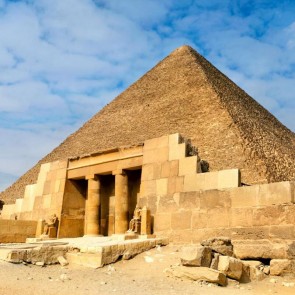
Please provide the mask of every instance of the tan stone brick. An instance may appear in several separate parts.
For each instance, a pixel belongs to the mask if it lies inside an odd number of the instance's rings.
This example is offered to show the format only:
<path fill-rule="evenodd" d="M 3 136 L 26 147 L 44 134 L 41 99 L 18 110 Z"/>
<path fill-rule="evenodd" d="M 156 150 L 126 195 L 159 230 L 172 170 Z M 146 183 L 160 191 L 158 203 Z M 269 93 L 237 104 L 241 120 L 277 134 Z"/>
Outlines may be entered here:
<path fill-rule="evenodd" d="M 186 175 L 193 174 L 197 173 L 197 156 L 190 156 L 192 157 L 187 157 L 179 160 L 179 174 L 177 175 L 181 176 Z"/>
<path fill-rule="evenodd" d="M 148 150 L 144 151 L 143 158 L 143 164 L 154 163 L 158 163 L 168 161 L 168 147 L 159 147 L 159 148 L 151 150 Z"/>
<path fill-rule="evenodd" d="M 169 147 L 169 161 L 182 159 L 186 157 L 186 145 L 185 143 L 181 143 L 181 144 L 170 146 Z"/>
<path fill-rule="evenodd" d="M 229 227 L 229 210 L 225 208 L 217 208 L 213 209 L 209 209 L 207 212 L 207 219 L 208 217 L 207 226 L 209 228 L 214 228 L 225 227 Z"/>
<path fill-rule="evenodd" d="M 173 133 L 175 134 L 170 134 L 169 137 L 169 146 L 175 146 L 179 145 L 181 137 L 179 133 Z"/>
<path fill-rule="evenodd" d="M 157 179 L 156 182 L 156 194 L 159 195 L 166 195 L 168 190 L 168 178 L 160 178 L 162 179 Z"/>
<path fill-rule="evenodd" d="M 195 210 L 200 208 L 200 192 L 188 192 L 184 193 L 180 193 L 179 201 L 179 205 L 181 208 L 192 209 L 190 210 Z"/>
<path fill-rule="evenodd" d="M 147 140 L 145 140 L 143 149 L 144 153 L 148 150 L 152 150 L 164 147 L 168 147 L 169 143 L 169 136 L 167 135 L 165 136 L 164 136 Z"/>
<path fill-rule="evenodd" d="M 230 225 L 233 227 L 239 226 L 244 227 L 252 226 L 253 221 L 253 215 L 252 208 L 232 208 L 230 211 Z"/>
<path fill-rule="evenodd" d="M 199 181 L 199 176 L 203 174 L 192 174 L 190 175 L 185 175 L 184 178 L 184 182 L 183 191 L 186 192 L 195 191 L 199 190 L 199 186 L 198 179 Z"/>
<path fill-rule="evenodd" d="M 293 201 L 292 188 L 290 182 L 277 182 L 279 183 L 275 183 L 265 184 L 259 185 L 258 204 L 259 205 L 272 205 L 277 204 L 288 203 Z"/>
<path fill-rule="evenodd" d="M 257 226 L 255 227 L 243 227 L 245 228 L 237 227 L 232 227 L 231 230 L 231 235 L 233 239 L 240 239 L 242 240 L 251 239 L 255 240 L 260 239 L 269 239 L 269 226 Z"/>
<path fill-rule="evenodd" d="M 253 186 L 247 186 L 229 189 L 232 207 L 234 208 L 253 207 L 257 206 L 258 205 L 257 201 L 258 191 L 259 193 L 259 188 L 258 184 Z"/>
<path fill-rule="evenodd" d="M 202 229 L 207 227 L 207 222 L 208 218 L 207 216 L 207 212 L 197 210 L 192 212 L 192 229 Z"/>
<path fill-rule="evenodd" d="M 264 214 L 265 212 L 265 208 L 253 208 L 253 226 L 265 226 L 270 224 L 269 216 Z"/>
<path fill-rule="evenodd" d="M 49 195 L 44 195 L 42 198 L 42 208 L 45 209 L 49 209 L 51 206 L 51 194 L 47 194 Z"/>
<path fill-rule="evenodd" d="M 228 170 L 224 170 L 218 171 L 218 188 L 220 189 L 236 187 L 239 187 L 241 183 L 240 180 L 240 173 L 239 169 L 230 169 Z"/>
<path fill-rule="evenodd" d="M 179 168 L 178 160 L 173 160 L 175 161 L 169 161 L 162 163 L 161 168 L 161 178 L 171 177 L 179 175 L 178 174 L 178 166 Z"/>
<path fill-rule="evenodd" d="M 192 213 L 191 210 L 183 210 L 178 212 L 172 213 L 171 218 L 171 226 L 172 230 L 180 230 L 191 229 L 192 222 L 191 224 L 192 217 Z"/>
<path fill-rule="evenodd" d="M 179 208 L 175 200 L 173 195 L 166 195 L 162 196 L 158 196 L 158 208 L 157 212 L 175 212 Z"/>
<path fill-rule="evenodd" d="M 156 195 L 156 180 L 152 180 L 148 181 L 143 181 L 141 184 L 140 191 L 141 189 L 140 194 L 143 196 L 152 194 Z"/>
<path fill-rule="evenodd" d="M 200 208 L 204 209 L 219 208 L 217 207 L 223 208 L 227 208 L 231 207 L 231 202 L 228 191 L 213 190 L 209 190 L 207 191 L 201 191 L 200 194 Z"/>
<path fill-rule="evenodd" d="M 172 177 L 168 178 L 168 194 L 172 194 L 180 192 L 184 191 L 183 190 L 183 177 Z"/>
<path fill-rule="evenodd" d="M 65 169 L 61 169 L 57 170 L 56 178 L 59 179 L 65 179 L 67 176 L 67 170 Z"/>
<path fill-rule="evenodd" d="M 161 164 L 159 163 L 153 163 L 151 164 L 147 164 L 143 165 L 142 170 L 142 175 L 141 177 L 142 181 L 148 180 L 152 180 L 156 179 L 161 178 Z"/>
<path fill-rule="evenodd" d="M 279 225 L 277 226 L 270 226 L 270 236 L 271 238 L 280 239 L 294 239 L 294 225 Z"/>
<path fill-rule="evenodd" d="M 171 213 L 156 213 L 154 217 L 154 230 L 155 232 L 159 231 L 163 231 L 170 230 L 171 228 Z"/>

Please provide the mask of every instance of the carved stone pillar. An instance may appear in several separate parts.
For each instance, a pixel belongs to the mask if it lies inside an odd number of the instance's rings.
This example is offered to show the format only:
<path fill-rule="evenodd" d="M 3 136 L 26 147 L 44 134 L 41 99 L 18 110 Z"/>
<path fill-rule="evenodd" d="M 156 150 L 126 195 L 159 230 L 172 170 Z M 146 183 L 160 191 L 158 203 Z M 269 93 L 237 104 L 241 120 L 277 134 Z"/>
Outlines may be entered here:
<path fill-rule="evenodd" d="M 87 181 L 88 179 L 88 184 L 87 197 L 85 207 L 85 220 L 84 235 L 87 236 L 99 236 L 100 234 L 100 199 L 100 181 L 98 177 L 94 175 L 92 176 L 86 176 Z"/>
<path fill-rule="evenodd" d="M 120 170 L 115 170 L 117 171 L 113 171 L 113 175 L 115 175 L 115 234 L 124 234 L 128 229 L 128 178 L 124 171 Z"/>

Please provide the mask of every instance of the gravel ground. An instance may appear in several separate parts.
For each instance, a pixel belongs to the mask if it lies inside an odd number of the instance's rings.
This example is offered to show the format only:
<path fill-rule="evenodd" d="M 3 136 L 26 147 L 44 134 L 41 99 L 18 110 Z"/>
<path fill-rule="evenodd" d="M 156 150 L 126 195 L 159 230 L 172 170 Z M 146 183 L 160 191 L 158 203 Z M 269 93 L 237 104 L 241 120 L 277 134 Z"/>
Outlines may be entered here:
<path fill-rule="evenodd" d="M 289 286 L 287 287 L 282 284 L 295 282 L 295 279 L 278 277 L 274 278 L 269 277 L 261 282 L 256 282 L 235 286 L 219 287 L 211 284 L 205 285 L 187 280 L 183 280 L 167 277 L 163 271 L 171 265 L 179 263 L 178 252 L 179 246 L 168 245 L 170 246 L 160 247 L 141 254 L 130 260 L 126 261 L 120 261 L 114 264 L 98 269 L 91 269 L 73 265 L 65 267 L 57 265 L 42 267 L 34 265 L 14 264 L 4 262 L 0 262 L 0 295 L 62 295 L 67 294 L 76 295 L 85 294 L 89 295 L 120 294 L 138 295 L 147 294 L 163 295 L 170 294 L 246 294 L 295 294 L 295 287 Z"/>

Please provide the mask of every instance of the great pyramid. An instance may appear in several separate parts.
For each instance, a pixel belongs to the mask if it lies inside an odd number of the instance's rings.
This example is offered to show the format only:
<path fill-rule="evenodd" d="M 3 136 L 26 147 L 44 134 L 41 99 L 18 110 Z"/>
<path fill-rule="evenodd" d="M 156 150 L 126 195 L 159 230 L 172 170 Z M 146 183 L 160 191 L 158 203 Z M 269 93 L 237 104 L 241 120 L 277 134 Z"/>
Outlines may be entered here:
<path fill-rule="evenodd" d="M 141 143 L 145 140 L 167 134 L 179 133 L 186 138 L 191 139 L 192 144 L 198 148 L 200 157 L 208 162 L 210 166 L 210 171 L 232 168 L 241 168 L 242 182 L 248 184 L 272 182 L 295 179 L 295 135 L 259 104 L 193 49 L 188 46 L 182 46 L 173 52 L 117 97 L 50 153 L 42 159 L 31 169 L 21 177 L 11 186 L 0 194 L 0 198 L 9 204 L 23 194 L 25 185 L 35 183 L 41 163 L 83 155 L 114 147 L 126 146 Z"/>

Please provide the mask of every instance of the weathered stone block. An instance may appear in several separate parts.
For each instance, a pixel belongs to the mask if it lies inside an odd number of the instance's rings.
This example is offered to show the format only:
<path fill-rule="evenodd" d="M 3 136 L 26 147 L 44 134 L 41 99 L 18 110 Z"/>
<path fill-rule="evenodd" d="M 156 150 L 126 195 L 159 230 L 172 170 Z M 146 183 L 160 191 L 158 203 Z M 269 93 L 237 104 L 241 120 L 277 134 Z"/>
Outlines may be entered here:
<path fill-rule="evenodd" d="M 182 159 L 186 157 L 186 145 L 185 143 L 181 143 L 181 144 L 169 146 L 169 161 Z"/>
<path fill-rule="evenodd" d="M 186 175 L 193 174 L 197 173 L 197 165 L 198 157 L 196 156 L 190 156 L 192 157 L 187 157 L 179 160 L 179 174 L 177 175 L 181 176 Z"/>
<path fill-rule="evenodd" d="M 154 163 L 159 163 L 168 161 L 168 157 L 169 153 L 168 146 L 166 147 L 161 147 L 154 149 L 144 151 L 143 158 L 143 164 Z"/>
<path fill-rule="evenodd" d="M 231 242 L 231 239 L 227 237 L 217 237 L 209 239 L 208 239 L 201 242 L 201 245 L 209 247 L 209 248 L 218 253 L 222 255 L 231 256 L 233 255 L 233 246 Z"/>
<path fill-rule="evenodd" d="M 271 238 L 282 239 L 290 239 L 288 240 L 294 239 L 294 235 L 295 231 L 294 229 L 294 225 L 282 225 L 278 226 L 270 226 L 270 236 Z"/>
<path fill-rule="evenodd" d="M 214 190 L 203 191 L 199 194 L 200 196 L 200 208 L 203 209 L 223 208 L 228 208 L 232 205 L 231 204 L 228 191 L 223 191 L 214 189 Z"/>
<path fill-rule="evenodd" d="M 232 169 L 228 170 L 224 170 L 218 171 L 218 189 L 223 189 L 228 188 L 239 187 L 241 184 L 241 180 L 240 182 L 241 176 L 240 178 L 240 173 L 239 169 Z"/>
<path fill-rule="evenodd" d="M 171 228 L 171 214 L 169 213 L 156 213 L 154 217 L 154 230 L 155 232 L 160 231 L 170 230 Z"/>
<path fill-rule="evenodd" d="M 207 227 L 208 218 L 207 213 L 208 212 L 202 212 L 198 210 L 197 211 L 193 211 L 192 216 L 192 229 L 203 229 Z"/>
<path fill-rule="evenodd" d="M 169 136 L 167 135 L 168 136 L 164 136 L 147 140 L 145 140 L 143 149 L 144 153 L 148 150 L 153 150 L 158 148 L 167 147 L 168 147 L 169 143 Z"/>
<path fill-rule="evenodd" d="M 171 218 L 171 227 L 173 230 L 182 229 L 191 229 L 191 220 L 192 212 L 183 210 L 183 211 L 172 213 Z"/>
<path fill-rule="evenodd" d="M 168 194 L 172 194 L 182 192 L 183 190 L 183 185 L 184 177 L 182 176 L 178 177 L 178 176 L 174 177 L 169 177 L 168 180 Z"/>
<path fill-rule="evenodd" d="M 270 262 L 270 274 L 276 276 L 278 276 L 288 274 L 294 274 L 295 270 L 295 260 L 283 259 L 272 259 Z"/>
<path fill-rule="evenodd" d="M 166 195 L 168 190 L 168 178 L 164 178 L 160 179 L 157 179 L 156 182 L 156 194 L 159 195 Z"/>
<path fill-rule="evenodd" d="M 259 185 L 258 204 L 259 205 L 261 206 L 266 205 L 272 205 L 286 203 L 293 202 L 294 200 L 293 199 L 291 183 L 286 181 L 287 182 L 280 182 L 276 183 L 264 184 Z"/>
<path fill-rule="evenodd" d="M 152 164 L 147 164 L 143 165 L 142 169 L 142 173 L 141 180 L 143 181 L 150 180 L 154 180 L 160 178 L 161 174 L 161 164 L 157 163 L 150 163 Z"/>
<path fill-rule="evenodd" d="M 237 208 L 252 207 L 257 206 L 257 198 L 259 190 L 259 186 L 257 185 L 253 185 L 255 186 L 245 186 L 241 187 L 233 188 L 229 190 L 231 200 L 232 208 Z"/>
<path fill-rule="evenodd" d="M 194 210 L 196 209 L 200 209 L 200 192 L 184 192 L 186 193 L 181 193 L 179 194 L 180 198 L 179 199 L 179 206 L 183 208 L 186 208 Z"/>
<path fill-rule="evenodd" d="M 226 286 L 227 282 L 227 280 L 226 276 L 222 273 L 212 269 L 204 267 L 191 267 L 179 266 L 175 266 L 165 270 L 165 273 L 170 276 L 171 275 L 175 277 L 182 278 L 184 278 L 196 281 L 204 281 L 218 284 L 222 286 Z"/>
<path fill-rule="evenodd" d="M 219 257 L 218 270 L 222 272 L 227 276 L 233 279 L 240 280 L 242 273 L 243 265 L 241 261 L 232 257 L 226 256 L 221 256 Z"/>
<path fill-rule="evenodd" d="M 207 212 L 207 216 L 208 220 L 207 225 L 208 228 L 218 228 L 222 227 L 225 228 L 229 227 L 229 209 L 225 208 L 215 208 L 213 209 L 209 209 Z"/>
<path fill-rule="evenodd" d="M 231 226 L 236 227 L 234 226 L 239 226 L 243 227 L 252 226 L 253 220 L 253 212 L 252 208 L 232 208 L 230 211 L 230 222 Z"/>
<path fill-rule="evenodd" d="M 212 259 L 212 251 L 209 247 L 195 246 L 184 246 L 186 247 L 182 247 L 180 254 L 181 264 L 185 266 L 198 266 L 210 267 Z"/>
<path fill-rule="evenodd" d="M 151 180 L 149 181 L 143 181 L 141 184 L 140 189 L 140 193 L 142 196 L 149 195 L 156 195 L 156 180 Z"/>

